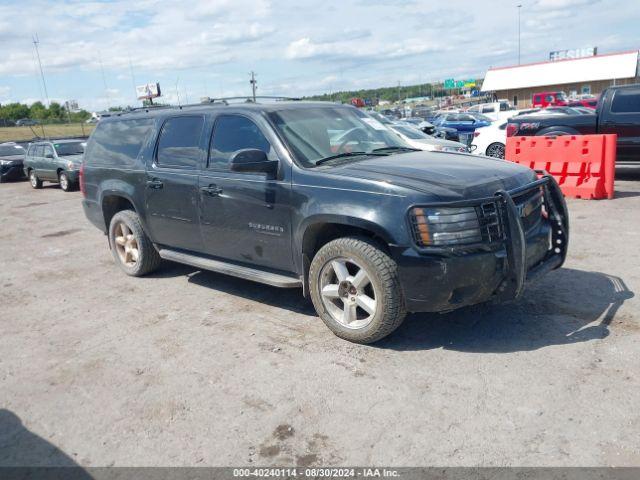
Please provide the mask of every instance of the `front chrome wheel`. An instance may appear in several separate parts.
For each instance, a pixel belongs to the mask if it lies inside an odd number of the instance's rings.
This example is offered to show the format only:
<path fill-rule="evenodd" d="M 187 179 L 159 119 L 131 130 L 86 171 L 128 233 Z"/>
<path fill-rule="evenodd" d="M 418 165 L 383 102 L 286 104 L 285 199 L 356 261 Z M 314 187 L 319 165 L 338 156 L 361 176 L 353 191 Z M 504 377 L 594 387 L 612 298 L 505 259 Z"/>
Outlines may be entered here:
<path fill-rule="evenodd" d="M 59 181 L 61 189 L 65 191 L 69 190 L 69 181 L 67 176 L 63 171 L 59 176 Z"/>
<path fill-rule="evenodd" d="M 123 222 L 119 222 L 115 228 L 115 247 L 121 262 L 128 267 L 135 267 L 140 256 L 138 244 L 134 235 L 130 228 Z"/>
<path fill-rule="evenodd" d="M 320 273 L 320 294 L 322 303 L 326 310 L 335 321 L 347 328 L 354 329 L 363 328 L 370 324 L 374 317 L 378 308 L 378 295 L 371 281 L 371 277 L 364 267 L 352 259 L 344 258 L 335 258 L 325 264 Z"/>

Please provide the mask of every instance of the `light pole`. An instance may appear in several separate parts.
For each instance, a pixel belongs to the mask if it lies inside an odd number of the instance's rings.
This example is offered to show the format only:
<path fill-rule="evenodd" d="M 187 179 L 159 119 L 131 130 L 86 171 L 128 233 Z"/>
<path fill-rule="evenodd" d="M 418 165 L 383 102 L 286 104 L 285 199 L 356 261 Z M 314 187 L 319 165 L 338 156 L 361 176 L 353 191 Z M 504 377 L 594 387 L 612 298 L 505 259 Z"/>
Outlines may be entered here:
<path fill-rule="evenodd" d="M 517 6 L 518 10 L 518 65 L 522 64 L 521 63 L 521 21 L 520 23 L 521 17 L 521 9 L 522 5 L 518 4 Z"/>

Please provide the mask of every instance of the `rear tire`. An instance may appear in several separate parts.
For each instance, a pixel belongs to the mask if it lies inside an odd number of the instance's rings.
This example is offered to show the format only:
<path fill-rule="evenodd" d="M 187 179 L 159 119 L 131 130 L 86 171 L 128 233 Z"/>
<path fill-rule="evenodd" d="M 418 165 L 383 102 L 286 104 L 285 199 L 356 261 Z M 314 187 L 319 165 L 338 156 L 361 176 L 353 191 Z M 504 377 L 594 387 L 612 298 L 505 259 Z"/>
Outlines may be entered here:
<path fill-rule="evenodd" d="M 161 259 L 157 251 L 143 229 L 137 214 L 131 210 L 122 210 L 114 215 L 110 223 L 109 232 L 109 243 L 115 260 L 119 267 L 128 275 L 138 277 L 152 272 L 160 266 Z"/>
<path fill-rule="evenodd" d="M 487 147 L 486 151 L 486 155 L 490 157 L 498 158 L 503 159 L 505 158 L 505 145 L 499 142 L 494 142 Z"/>
<path fill-rule="evenodd" d="M 311 298 L 317 313 L 330 330 L 339 337 L 352 342 L 366 344 L 374 342 L 387 336 L 400 326 L 406 314 L 396 263 L 383 251 L 367 238 L 347 237 L 334 240 L 323 246 L 316 254 L 310 266 L 309 277 Z"/>
<path fill-rule="evenodd" d="M 38 178 L 36 173 L 35 170 L 30 170 L 29 173 L 29 180 L 31 185 L 33 189 L 38 189 L 42 188 L 43 182 Z"/>

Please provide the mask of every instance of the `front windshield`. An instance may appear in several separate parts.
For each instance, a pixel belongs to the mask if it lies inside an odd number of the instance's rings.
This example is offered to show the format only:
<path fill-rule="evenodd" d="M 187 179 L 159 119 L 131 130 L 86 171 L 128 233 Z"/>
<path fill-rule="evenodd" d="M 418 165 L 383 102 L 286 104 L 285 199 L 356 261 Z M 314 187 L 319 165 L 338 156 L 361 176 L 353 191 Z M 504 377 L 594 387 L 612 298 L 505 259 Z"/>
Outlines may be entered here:
<path fill-rule="evenodd" d="M 80 155 L 84 153 L 83 142 L 70 142 L 66 143 L 53 144 L 58 155 L 59 156 Z"/>
<path fill-rule="evenodd" d="M 336 106 L 334 107 L 314 107 L 285 109 L 272 112 L 269 116 L 275 127 L 288 144 L 297 160 L 305 167 L 314 167 L 318 161 L 337 155 L 345 156 L 353 152 L 371 153 L 378 149 L 390 148 L 410 148 L 407 144 L 384 125 L 377 120 L 368 116 L 355 108 Z M 353 157 L 347 161 L 354 161 Z"/>
<path fill-rule="evenodd" d="M 391 128 L 396 131 L 410 139 L 415 140 L 419 140 L 429 138 L 429 136 L 425 134 L 421 131 L 411 127 L 398 125 L 391 127 Z"/>

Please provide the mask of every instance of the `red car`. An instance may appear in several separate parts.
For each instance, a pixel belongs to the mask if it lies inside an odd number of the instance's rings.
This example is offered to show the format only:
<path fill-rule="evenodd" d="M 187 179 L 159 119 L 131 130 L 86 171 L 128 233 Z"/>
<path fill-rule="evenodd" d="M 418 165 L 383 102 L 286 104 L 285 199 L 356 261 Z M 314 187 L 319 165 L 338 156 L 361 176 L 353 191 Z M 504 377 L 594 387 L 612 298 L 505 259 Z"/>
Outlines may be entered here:
<path fill-rule="evenodd" d="M 568 103 L 568 106 L 573 107 L 584 107 L 594 109 L 597 107 L 598 98 L 586 98 L 584 99 L 573 100 Z"/>
<path fill-rule="evenodd" d="M 545 108 L 549 106 L 567 106 L 568 102 L 567 97 L 565 93 L 561 91 L 554 91 L 550 92 L 543 92 L 535 93 L 532 98 L 532 108 Z"/>

